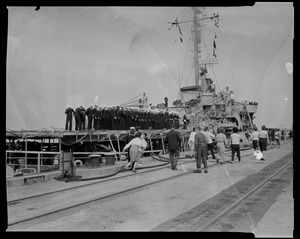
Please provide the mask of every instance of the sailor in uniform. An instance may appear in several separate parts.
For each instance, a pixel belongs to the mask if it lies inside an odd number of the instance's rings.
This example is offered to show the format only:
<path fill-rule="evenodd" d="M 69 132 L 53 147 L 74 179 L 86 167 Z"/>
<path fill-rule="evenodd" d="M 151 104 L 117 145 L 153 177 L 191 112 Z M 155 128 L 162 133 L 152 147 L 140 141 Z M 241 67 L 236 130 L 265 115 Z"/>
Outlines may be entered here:
<path fill-rule="evenodd" d="M 72 131 L 72 122 L 73 116 L 75 113 L 75 111 L 70 107 L 72 106 L 68 105 L 65 111 L 66 117 L 66 121 L 65 128 L 66 132 L 69 128 L 69 131 Z"/>

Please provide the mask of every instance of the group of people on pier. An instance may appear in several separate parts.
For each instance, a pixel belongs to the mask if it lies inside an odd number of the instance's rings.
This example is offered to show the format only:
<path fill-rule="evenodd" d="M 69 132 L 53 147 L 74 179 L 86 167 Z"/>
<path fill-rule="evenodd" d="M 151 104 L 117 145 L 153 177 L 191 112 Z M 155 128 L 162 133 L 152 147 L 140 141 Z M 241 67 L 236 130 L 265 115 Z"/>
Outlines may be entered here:
<path fill-rule="evenodd" d="M 199 126 L 194 128 L 190 135 L 188 142 L 190 149 L 194 152 L 194 156 L 196 160 L 196 169 L 193 173 L 201 173 L 201 163 L 203 164 L 205 173 L 208 173 L 207 166 L 208 154 L 211 153 L 213 159 L 222 164 L 224 163 L 225 155 L 225 148 L 230 147 L 231 149 L 231 158 L 230 163 L 233 164 L 235 156 L 237 154 L 238 162 L 241 163 L 240 143 L 242 142 L 238 128 L 234 127 L 232 133 L 227 138 L 222 127 L 218 128 L 217 133 L 212 126 Z M 265 125 L 262 125 L 260 132 L 256 127 L 251 129 L 251 133 L 248 139 L 251 143 L 254 150 L 254 156 L 258 159 L 263 161 L 267 159 L 264 158 L 263 152 L 267 150 L 267 146 L 271 144 L 269 142 L 268 131 Z M 178 131 L 173 128 L 166 135 L 166 141 L 168 144 L 168 150 L 171 163 L 171 170 L 177 170 L 177 162 L 179 157 L 180 151 L 181 137 Z M 278 147 L 280 147 L 280 130 L 276 128 L 275 137 Z M 217 148 L 217 157 L 215 154 L 213 149 Z M 292 129 L 289 134 L 292 139 Z"/>
<path fill-rule="evenodd" d="M 162 129 L 164 128 L 169 129 L 172 124 L 175 128 L 179 128 L 179 116 L 177 112 L 161 111 L 163 110 L 157 111 L 150 109 L 136 108 L 117 106 L 108 107 L 106 106 L 102 107 L 90 105 L 87 109 L 82 105 L 78 107 L 74 110 L 69 104 L 65 111 L 66 116 L 65 131 L 72 131 L 72 126 L 73 116 L 75 119 L 75 131 L 90 130 L 127 130 L 131 126 L 139 126 L 143 129 L 147 129 L 150 127 L 153 129 Z"/>
<path fill-rule="evenodd" d="M 225 146 L 227 148 L 227 140 L 222 127 L 217 135 L 212 126 L 208 127 L 201 127 L 199 126 L 194 128 L 189 137 L 188 143 L 190 150 L 194 151 L 194 156 L 196 160 L 196 168 L 195 173 L 201 173 L 201 162 L 204 166 L 204 172 L 207 173 L 207 161 L 208 151 L 210 151 L 213 159 L 217 159 L 217 162 L 224 163 Z M 145 135 L 139 131 L 135 132 L 135 128 L 131 126 L 130 131 L 126 137 L 126 144 L 124 148 L 123 147 L 123 152 L 128 151 L 128 164 L 124 166 L 124 170 L 129 169 L 136 173 L 136 164 L 140 162 L 140 158 L 143 152 L 147 146 L 147 142 L 145 140 Z M 171 129 L 167 133 L 164 140 L 167 145 L 172 170 L 177 170 L 177 164 L 180 154 L 180 150 L 182 143 L 182 135 L 176 130 L 172 124 Z M 240 137 L 238 133 L 238 129 L 234 127 L 234 131 L 230 138 L 231 142 L 230 144 L 232 148 L 232 159 L 231 163 L 233 163 L 235 152 L 236 152 L 240 163 L 241 161 L 239 144 L 240 142 Z M 218 151 L 220 157 L 216 158 L 214 154 L 214 146 L 216 142 Z"/>

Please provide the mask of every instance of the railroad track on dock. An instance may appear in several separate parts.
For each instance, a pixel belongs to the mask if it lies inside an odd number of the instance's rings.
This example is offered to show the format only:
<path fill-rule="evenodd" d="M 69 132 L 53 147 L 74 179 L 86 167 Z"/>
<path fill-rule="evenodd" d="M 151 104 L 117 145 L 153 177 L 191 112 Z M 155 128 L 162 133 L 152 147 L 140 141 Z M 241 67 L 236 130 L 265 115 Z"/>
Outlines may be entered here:
<path fill-rule="evenodd" d="M 235 226 L 239 227 L 240 220 L 246 220 L 243 215 L 252 212 L 251 208 L 258 206 L 258 207 L 265 207 L 267 202 L 271 199 L 273 192 L 272 188 L 276 187 L 278 191 L 289 185 L 289 181 L 293 170 L 292 166 L 293 158 L 291 152 L 283 157 L 264 168 L 260 171 L 248 178 L 245 178 L 206 201 L 196 206 L 190 210 L 176 217 L 153 228 L 152 231 L 231 231 L 235 229 Z M 252 221 L 248 222 L 244 221 L 243 225 L 251 225 Z M 252 227 L 244 230 L 251 232 Z M 278 182 L 283 182 L 283 185 L 278 185 Z M 261 209 L 258 210 L 266 210 L 265 208 Z"/>
<path fill-rule="evenodd" d="M 209 231 L 209 229 L 215 227 L 216 224 L 224 219 L 227 221 L 229 221 L 225 219 L 232 214 L 229 212 L 231 212 L 244 205 L 241 205 L 246 202 L 251 197 L 258 192 L 268 183 L 274 179 L 275 177 L 292 164 L 292 160 L 289 160 L 289 161 L 279 168 L 273 173 L 266 178 L 252 189 L 245 194 L 240 197 L 229 206 L 206 222 L 200 226 L 197 226 L 192 229 L 194 231 Z"/>
<path fill-rule="evenodd" d="M 22 201 L 31 199 L 48 195 L 61 192 L 69 191 L 74 189 L 86 187 L 91 185 L 100 184 L 105 182 L 117 180 L 119 179 L 128 177 L 136 175 L 131 173 L 129 174 L 125 174 L 121 176 L 117 177 L 111 177 L 103 179 L 95 179 L 95 181 L 81 185 L 78 185 L 73 187 L 61 189 L 43 193 L 30 196 L 16 199 L 11 200 L 7 201 L 7 206 L 12 205 L 18 203 Z M 165 164 L 153 165 L 151 169 L 149 169 L 151 167 L 140 168 L 136 168 L 139 169 L 139 170 L 137 174 L 145 174 L 150 172 L 160 170 L 169 167 L 166 162 Z M 180 163 L 181 164 L 192 162 L 194 162 L 192 160 L 190 161 L 188 161 Z M 141 171 L 139 171 L 143 169 L 147 169 L 149 170 Z M 128 170 L 127 170 L 128 172 L 130 171 Z M 64 182 L 62 181 L 61 181 L 62 183 Z"/>
<path fill-rule="evenodd" d="M 99 184 L 109 181 L 112 181 L 117 179 L 124 178 L 132 176 L 134 176 L 134 174 L 127 174 L 117 177 L 111 177 L 103 179 L 95 179 L 95 181 L 81 185 L 73 186 L 75 187 L 61 189 L 43 193 L 30 196 L 21 198 L 19 198 L 7 201 L 7 206 L 11 205 L 21 202 L 19 201 L 27 200 L 52 194 L 67 191 L 92 185 Z M 152 156 L 157 159 L 156 160 L 164 162 L 163 164 L 148 166 L 140 168 L 136 168 L 139 169 L 138 174 L 143 174 L 163 169 L 169 167 L 168 163 L 166 163 L 166 158 L 162 156 Z M 188 160 L 190 161 L 180 162 L 178 163 L 179 165 L 191 162 L 193 162 L 196 160 Z M 144 171 L 139 171 L 142 169 L 149 169 Z M 229 151 L 228 150 L 225 154 L 229 155 Z M 245 151 L 250 150 L 248 147 Z M 248 154 L 244 156 L 247 156 L 251 154 Z M 161 158 L 161 160 L 158 159 Z"/>
<path fill-rule="evenodd" d="M 183 172 L 179 174 L 174 175 L 170 177 L 167 177 L 149 182 L 136 186 L 104 195 L 99 196 L 92 199 L 87 200 L 75 203 L 66 207 L 60 208 L 25 218 L 21 218 L 21 219 L 8 222 L 8 226 L 11 226 L 22 223 L 35 220 L 44 217 L 74 208 L 89 204 L 97 201 L 98 202 L 109 199 L 111 199 L 117 196 L 125 195 L 128 193 L 142 189 L 149 186 L 171 180 L 191 174 L 194 171 L 186 171 L 188 172 Z M 8 207 L 18 207 L 20 203 L 30 200 L 50 196 L 54 197 L 57 193 L 68 193 L 74 188 L 67 190 L 62 190 L 37 196 L 16 201 L 13 204 L 11 200 L 9 205 L 8 203 Z M 135 174 L 130 174 L 126 176 L 139 176 L 143 173 L 149 173 L 149 170 L 144 172 L 139 172 Z M 115 184 L 118 180 L 122 181 L 125 176 L 124 176 L 113 179 Z M 209 168 L 220 165 L 216 163 L 209 166 Z M 82 187 L 87 186 L 85 187 L 92 185 L 91 184 L 87 185 L 81 185 Z M 160 169 L 153 169 L 152 172 Z M 111 181 L 112 180 L 107 180 L 104 182 Z M 99 184 L 103 182 L 103 181 L 97 183 Z M 188 163 L 187 161 L 182 164 Z M 96 185 L 96 182 L 92 183 Z M 167 165 L 163 168 L 168 167 Z M 192 161 L 188 162 L 191 163 Z"/>
<path fill-rule="evenodd" d="M 130 187 L 125 189 L 103 195 L 95 196 L 90 199 L 76 202 L 67 206 L 62 207 L 47 211 L 47 210 L 41 213 L 37 213 L 30 216 L 25 216 L 18 219 L 9 221 L 7 226 L 14 226 L 12 225 L 27 223 L 31 221 L 37 221 L 50 215 L 54 215 L 64 211 L 67 211 L 74 208 L 105 200 L 112 199 L 119 196 L 124 195 L 131 192 L 139 190 L 148 186 L 160 183 L 171 180 L 191 174 L 194 171 L 186 171 L 175 175 L 144 183 L 137 186 Z M 120 177 L 108 178 L 104 180 L 94 182 L 69 188 L 54 191 L 32 196 L 8 201 L 8 209 L 15 207 L 19 207 L 21 203 L 26 203 L 26 201 L 39 199 L 40 200 L 44 197 L 46 201 L 48 196 L 49 197 L 54 199 L 56 195 L 63 199 L 62 193 L 66 193 L 66 198 L 70 192 L 71 193 L 78 190 L 72 190 L 75 189 L 83 189 L 93 185 L 106 183 L 112 181 L 115 183 L 119 181 L 123 181 L 125 177 L 134 177 L 139 176 L 143 174 L 149 174 L 162 169 L 170 166 L 166 165 L 160 167 L 149 170 L 143 171 L 138 171 L 138 173 L 134 174 L 131 173 Z M 220 164 L 214 163 L 208 166 L 210 168 L 218 166 Z M 191 163 L 195 161 L 194 159 L 192 160 L 186 161 L 180 164 Z M 248 155 L 252 154 L 252 151 L 250 154 L 246 154 Z"/>

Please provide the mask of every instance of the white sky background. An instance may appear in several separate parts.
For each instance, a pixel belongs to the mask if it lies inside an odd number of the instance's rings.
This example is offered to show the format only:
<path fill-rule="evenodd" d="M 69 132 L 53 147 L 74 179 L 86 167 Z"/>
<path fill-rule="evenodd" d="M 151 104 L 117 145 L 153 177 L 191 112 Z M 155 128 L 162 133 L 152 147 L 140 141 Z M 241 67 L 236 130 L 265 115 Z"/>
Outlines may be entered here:
<path fill-rule="evenodd" d="M 190 28 L 189 24 L 181 25 L 184 43 L 180 43 L 178 30 L 174 26 L 170 31 L 168 21 L 192 19 L 192 10 L 187 7 L 65 7 L 58 8 L 50 7 L 42 7 L 36 12 L 34 7 L 9 7 L 8 30 L 6 118 L 6 129 L 38 129 L 51 127 L 63 128 L 65 123 L 65 107 L 69 104 L 75 108 L 82 104 L 86 106 L 97 103 L 101 106 L 118 105 L 144 92 L 148 93 L 148 101 L 154 105 L 164 102 L 164 97 L 168 96 L 170 106 L 177 98 L 179 87 L 195 84 L 191 66 L 191 52 L 186 56 Z M 254 123 L 261 127 L 262 123 L 269 127 L 276 127 L 282 124 L 288 127 L 292 127 L 293 101 L 293 74 L 288 74 L 284 64 L 292 62 L 293 48 L 294 11 L 292 3 L 257 3 L 254 7 L 222 8 L 206 8 L 208 13 L 220 12 L 219 28 L 217 30 L 217 55 L 220 63 L 214 67 L 216 78 L 212 71 L 210 74 L 221 90 L 228 86 L 234 91 L 236 100 L 259 101 L 259 106 Z M 213 31 L 212 24 L 207 24 L 203 33 L 205 42 L 211 55 Z M 203 53 L 207 50 L 202 48 Z"/>

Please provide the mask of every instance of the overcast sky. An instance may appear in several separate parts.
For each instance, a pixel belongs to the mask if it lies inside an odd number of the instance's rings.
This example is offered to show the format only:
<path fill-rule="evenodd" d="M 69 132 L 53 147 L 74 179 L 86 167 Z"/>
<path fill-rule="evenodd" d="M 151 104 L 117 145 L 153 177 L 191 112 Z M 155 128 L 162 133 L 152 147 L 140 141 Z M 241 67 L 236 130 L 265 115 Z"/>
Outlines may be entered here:
<path fill-rule="evenodd" d="M 146 91 L 149 101 L 154 105 L 163 102 L 164 97 L 169 97 L 169 104 L 178 99 L 179 87 L 194 84 L 192 63 L 192 52 L 186 50 L 193 45 L 189 40 L 191 27 L 190 23 L 182 24 L 183 42 L 179 40 L 179 31 L 174 26 L 170 31 L 168 21 L 192 19 L 192 9 L 187 7 L 42 7 L 36 12 L 34 7 L 9 7 L 8 28 L 6 118 L 6 128 L 19 130 L 24 129 L 39 129 L 51 127 L 63 128 L 65 123 L 65 107 L 70 104 L 75 108 L 82 104 L 88 106 L 96 103 L 101 106 L 118 105 Z M 259 105 L 254 123 L 261 127 L 262 123 L 269 127 L 276 127 L 282 124 L 288 127 L 292 127 L 293 101 L 293 75 L 287 70 L 286 63 L 293 63 L 294 11 L 292 3 L 257 3 L 252 7 L 230 7 L 206 8 L 208 15 L 218 11 L 220 15 L 219 28 L 215 29 L 208 21 L 203 28 L 203 45 L 202 52 L 212 54 L 211 49 L 214 32 L 216 32 L 217 55 L 220 61 L 210 74 L 220 90 L 228 86 L 234 91 L 236 100 L 258 101 Z"/>

